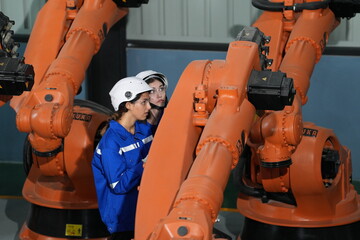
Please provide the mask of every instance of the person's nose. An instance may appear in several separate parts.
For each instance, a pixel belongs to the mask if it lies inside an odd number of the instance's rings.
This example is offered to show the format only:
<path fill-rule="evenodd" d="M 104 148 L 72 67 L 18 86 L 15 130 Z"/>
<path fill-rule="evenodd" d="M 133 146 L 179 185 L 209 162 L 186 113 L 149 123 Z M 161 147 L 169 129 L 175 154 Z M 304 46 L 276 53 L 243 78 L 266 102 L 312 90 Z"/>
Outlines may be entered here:
<path fill-rule="evenodd" d="M 146 106 L 148 111 L 149 109 L 150 111 L 151 107 L 150 102 L 147 102 Z"/>
<path fill-rule="evenodd" d="M 164 92 L 160 91 L 156 91 L 156 94 L 157 98 L 162 98 L 164 94 Z"/>

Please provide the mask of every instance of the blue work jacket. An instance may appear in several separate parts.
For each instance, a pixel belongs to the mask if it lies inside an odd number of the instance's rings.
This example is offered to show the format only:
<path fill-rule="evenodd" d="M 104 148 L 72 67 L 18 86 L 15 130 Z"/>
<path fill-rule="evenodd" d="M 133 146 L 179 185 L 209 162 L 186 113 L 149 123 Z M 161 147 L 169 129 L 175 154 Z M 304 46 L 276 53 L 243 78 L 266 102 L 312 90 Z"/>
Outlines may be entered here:
<path fill-rule="evenodd" d="M 153 137 L 151 131 L 151 124 L 144 122 L 135 122 L 135 134 L 129 133 L 122 125 L 115 121 L 110 121 L 109 127 L 96 148 L 92 161 L 92 166 L 97 195 L 99 209 L 102 220 L 110 233 L 128 231 L 133 231 L 135 223 L 135 215 L 138 193 L 138 189 L 143 171 L 143 159 L 146 159 Z"/>

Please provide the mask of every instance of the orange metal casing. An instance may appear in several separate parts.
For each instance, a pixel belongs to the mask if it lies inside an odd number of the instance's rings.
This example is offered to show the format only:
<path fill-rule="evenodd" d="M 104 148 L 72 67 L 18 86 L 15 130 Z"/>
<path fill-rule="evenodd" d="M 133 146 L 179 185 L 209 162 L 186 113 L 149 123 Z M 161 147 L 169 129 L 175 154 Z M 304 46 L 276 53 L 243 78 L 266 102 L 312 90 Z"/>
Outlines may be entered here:
<path fill-rule="evenodd" d="M 211 227 L 221 204 L 223 191 L 236 156 L 242 152 L 241 145 L 246 143 L 253 148 L 254 157 L 251 164 L 258 169 L 251 172 L 253 184 L 263 186 L 265 191 L 274 192 L 286 192 L 292 190 L 299 207 L 279 202 L 271 201 L 267 204 L 256 198 L 240 195 L 238 201 L 238 210 L 247 217 L 266 223 L 284 226 L 309 227 L 323 227 L 346 224 L 359 220 L 359 200 L 353 186 L 348 182 L 351 171 L 349 151 L 340 145 L 331 131 L 313 126 L 320 133 L 313 143 L 304 137 L 301 106 L 306 103 L 311 74 L 323 51 L 330 33 L 339 23 L 329 9 L 305 10 L 301 13 L 264 12 L 253 26 L 259 28 L 267 36 L 271 36 L 269 58 L 274 60 L 270 70 L 275 71 L 280 70 L 293 80 L 297 92 L 292 106 L 287 106 L 281 111 L 266 111 L 254 119 L 255 110 L 247 106 L 245 87 L 251 70 L 258 69 L 258 61 L 247 51 L 237 51 L 236 45 L 252 48 L 250 42 L 234 42 L 230 44 L 226 61 L 194 61 L 184 71 L 158 130 L 142 180 L 137 213 L 135 239 L 211 239 Z M 321 152 L 323 148 L 333 148 L 339 151 L 342 165 L 331 187 L 326 190 L 320 172 Z M 292 158 L 293 166 L 278 168 L 260 168 L 260 162 L 280 162 Z M 304 170 L 308 165 L 310 169 L 306 173 L 309 179 L 303 180 Z M 286 5 L 293 5 L 294 1 L 286 1 Z M 234 106 L 239 106 L 239 112 L 234 111 Z M 188 121 L 192 116 L 194 120 L 193 125 Z M 193 102 L 194 112 L 189 110 Z M 191 90 L 196 97 L 192 100 Z M 236 138 L 241 144 L 233 143 Z M 237 155 L 234 150 L 235 145 L 238 149 Z M 319 209 L 320 213 L 316 214 L 315 209 Z M 203 130 L 195 126 L 204 126 Z"/>
<path fill-rule="evenodd" d="M 249 42 L 234 42 L 230 44 L 226 61 L 194 61 L 185 70 L 180 80 L 163 117 L 151 148 L 140 187 L 135 230 L 135 239 L 159 238 L 165 239 L 180 237 L 172 234 L 180 227 L 185 226 L 191 229 L 191 238 L 198 239 L 207 239 L 211 237 L 211 227 L 221 206 L 222 198 L 222 192 L 226 185 L 230 172 L 242 150 L 242 146 L 248 135 L 255 115 L 255 108 L 245 99 L 246 93 L 246 83 L 251 71 L 259 62 L 257 45 Z M 203 130 L 192 122 L 194 97 L 190 89 L 194 89 L 201 83 L 206 85 L 208 99 L 206 109 L 211 113 Z M 215 101 L 218 102 L 214 109 Z M 172 129 L 171 133 L 168 129 Z"/>
<path fill-rule="evenodd" d="M 26 63 L 34 66 L 35 74 L 35 83 L 32 90 L 12 99 L 11 105 L 17 113 L 16 123 L 20 131 L 29 132 L 29 139 L 33 149 L 41 153 L 48 153 L 55 152 L 47 157 L 33 154 L 33 163 L 23 189 L 23 197 L 32 204 L 57 209 L 97 209 L 97 202 L 91 167 L 91 161 L 94 148 L 94 138 L 100 124 L 108 120 L 108 115 L 90 108 L 74 106 L 74 98 L 85 76 L 85 72 L 93 56 L 99 49 L 110 28 L 120 19 L 128 13 L 128 9 L 119 9 L 112 0 L 79 1 L 49 0 L 39 12 L 25 52 Z M 33 232 L 24 225 L 20 237 L 24 239 L 51 239 L 53 238 Z M 78 119 L 77 114 L 88 116 L 84 119 Z"/>

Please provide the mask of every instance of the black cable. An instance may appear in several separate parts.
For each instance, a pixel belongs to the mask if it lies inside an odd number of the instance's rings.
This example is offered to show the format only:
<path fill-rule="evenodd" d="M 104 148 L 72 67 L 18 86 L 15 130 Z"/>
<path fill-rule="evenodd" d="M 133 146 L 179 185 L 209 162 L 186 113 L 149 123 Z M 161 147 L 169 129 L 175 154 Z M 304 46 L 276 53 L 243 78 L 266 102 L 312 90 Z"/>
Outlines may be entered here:
<path fill-rule="evenodd" d="M 296 4 L 292 6 L 293 8 L 292 10 L 296 12 L 299 12 L 303 10 L 310 10 L 323 9 L 328 7 L 330 2 L 330 0 L 323 0 L 325 1 L 311 2 L 304 3 L 298 4 Z"/>
<path fill-rule="evenodd" d="M 268 0 L 252 0 L 252 5 L 257 8 L 261 10 L 268 11 L 283 11 L 284 7 L 284 4 L 282 3 L 269 2 Z"/>
<path fill-rule="evenodd" d="M 233 177 L 235 186 L 237 187 L 240 192 L 246 195 L 255 197 L 260 198 L 264 197 L 265 192 L 263 189 L 255 188 L 249 186 L 244 184 L 243 179 L 244 171 L 246 162 L 250 160 L 251 156 L 251 151 L 249 146 L 245 144 L 245 147 L 236 167 L 235 166 Z"/>
<path fill-rule="evenodd" d="M 331 0 L 326 0 L 322 1 L 312 2 L 303 3 L 295 4 L 292 6 L 284 6 L 284 3 L 272 2 L 268 0 L 252 0 L 252 5 L 260 10 L 277 12 L 285 10 L 292 10 L 296 12 L 298 12 L 304 10 L 312 10 L 327 8 Z"/>
<path fill-rule="evenodd" d="M 296 206 L 296 201 L 290 189 L 287 193 L 275 192 L 266 192 L 264 189 L 251 187 L 245 184 L 243 180 L 244 172 L 246 165 L 246 163 L 250 161 L 251 157 L 251 151 L 249 146 L 245 144 L 245 148 L 241 156 L 237 165 L 234 170 L 233 177 L 235 186 L 237 187 L 240 192 L 246 195 L 258 198 L 260 198 L 263 203 L 267 203 L 270 199 L 277 201 Z"/>

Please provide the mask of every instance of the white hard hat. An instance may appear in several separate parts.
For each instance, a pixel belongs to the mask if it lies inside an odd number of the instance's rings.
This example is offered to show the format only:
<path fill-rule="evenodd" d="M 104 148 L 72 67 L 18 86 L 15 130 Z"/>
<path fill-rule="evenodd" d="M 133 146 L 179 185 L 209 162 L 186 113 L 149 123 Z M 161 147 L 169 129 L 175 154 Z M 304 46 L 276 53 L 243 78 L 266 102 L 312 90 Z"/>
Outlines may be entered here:
<path fill-rule="evenodd" d="M 163 82 L 163 83 L 166 89 L 168 86 L 168 81 L 165 75 L 159 72 L 158 72 L 151 70 L 145 70 L 147 71 L 142 71 L 135 76 L 145 81 L 150 80 L 148 79 L 154 78 L 158 79 Z"/>
<path fill-rule="evenodd" d="M 115 111 L 117 111 L 119 106 L 122 102 L 125 102 L 133 100 L 137 95 L 137 94 L 149 91 L 153 90 L 152 89 L 148 84 L 141 79 L 136 77 L 127 77 L 118 81 L 113 87 L 109 93 L 111 100 L 112 106 L 114 107 Z"/>

